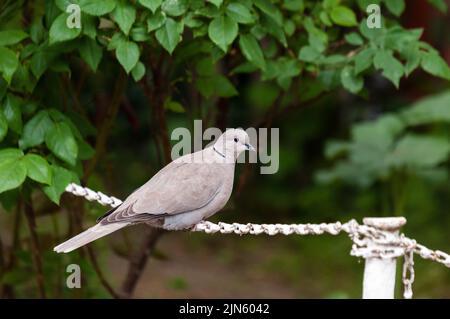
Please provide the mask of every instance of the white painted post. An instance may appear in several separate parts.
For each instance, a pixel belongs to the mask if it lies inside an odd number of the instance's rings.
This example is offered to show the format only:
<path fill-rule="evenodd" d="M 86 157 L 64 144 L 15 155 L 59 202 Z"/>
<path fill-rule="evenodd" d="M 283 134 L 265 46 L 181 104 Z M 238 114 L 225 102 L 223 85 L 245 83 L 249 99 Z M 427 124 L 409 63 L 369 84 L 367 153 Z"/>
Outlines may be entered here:
<path fill-rule="evenodd" d="M 363 299 L 394 299 L 395 281 L 397 258 L 384 258 L 370 257 L 365 259 L 365 264 L 363 284 Z M 397 235 L 399 233 L 399 229 L 406 223 L 406 219 L 403 217 L 390 217 L 386 218 L 364 218 L 363 220 L 364 224 L 381 230 L 391 232 Z M 378 248 L 383 249 L 387 247 L 381 247 L 374 243 L 368 244 L 368 248 Z"/>

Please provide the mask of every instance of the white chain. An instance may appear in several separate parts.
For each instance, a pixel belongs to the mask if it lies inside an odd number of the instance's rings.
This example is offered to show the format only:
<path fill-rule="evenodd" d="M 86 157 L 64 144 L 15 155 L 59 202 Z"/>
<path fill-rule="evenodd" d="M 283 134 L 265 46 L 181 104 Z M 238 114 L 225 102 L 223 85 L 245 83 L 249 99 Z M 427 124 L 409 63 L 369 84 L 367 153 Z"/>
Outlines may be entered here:
<path fill-rule="evenodd" d="M 240 235 L 250 234 L 253 235 L 265 234 L 273 236 L 278 234 L 289 235 L 293 234 L 300 235 L 320 235 L 325 233 L 333 235 L 337 235 L 343 232 L 347 233 L 353 242 L 352 249 L 350 255 L 365 258 L 396 258 L 400 256 L 404 256 L 404 260 L 402 278 L 404 286 L 404 298 L 413 298 L 412 285 L 414 281 L 414 253 L 418 254 L 420 257 L 440 263 L 450 268 L 450 255 L 438 250 L 432 250 L 401 234 L 400 236 L 390 232 L 381 230 L 370 226 L 357 224 L 359 223 L 353 219 L 345 223 L 338 222 L 334 223 L 309 224 L 257 224 L 249 223 L 245 224 L 233 223 L 232 224 L 220 222 L 216 224 L 208 221 L 203 221 L 195 225 L 190 231 L 203 232 L 210 234 L 217 233 L 228 234 L 232 233 Z M 96 192 L 86 187 L 71 183 L 66 187 L 66 191 L 75 195 L 83 197 L 90 201 L 95 201 L 105 206 L 118 207 L 123 201 L 112 196 L 108 196 L 100 192 Z M 368 248 L 368 242 L 376 243 L 377 247 L 381 246 L 386 248 L 381 249 Z"/>
<path fill-rule="evenodd" d="M 112 196 L 108 196 L 100 192 L 94 191 L 86 187 L 83 187 L 74 183 L 70 183 L 66 188 L 65 191 L 77 196 L 83 197 L 89 201 L 95 201 L 99 203 L 104 206 L 110 206 L 114 208 L 122 204 L 122 201 Z"/>

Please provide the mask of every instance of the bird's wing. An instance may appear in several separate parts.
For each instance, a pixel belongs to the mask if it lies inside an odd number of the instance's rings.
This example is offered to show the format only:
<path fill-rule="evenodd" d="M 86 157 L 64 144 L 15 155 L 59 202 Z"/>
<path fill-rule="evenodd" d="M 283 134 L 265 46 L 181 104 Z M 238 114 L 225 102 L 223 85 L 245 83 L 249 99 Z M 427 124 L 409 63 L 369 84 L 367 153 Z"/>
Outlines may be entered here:
<path fill-rule="evenodd" d="M 205 206 L 215 197 L 220 190 L 223 180 L 220 170 L 216 164 L 196 163 L 182 163 L 172 162 L 155 175 L 155 176 L 129 196 L 123 204 L 113 211 L 105 215 L 101 222 L 102 224 L 106 224 L 118 222 L 136 222 L 192 211 Z"/>

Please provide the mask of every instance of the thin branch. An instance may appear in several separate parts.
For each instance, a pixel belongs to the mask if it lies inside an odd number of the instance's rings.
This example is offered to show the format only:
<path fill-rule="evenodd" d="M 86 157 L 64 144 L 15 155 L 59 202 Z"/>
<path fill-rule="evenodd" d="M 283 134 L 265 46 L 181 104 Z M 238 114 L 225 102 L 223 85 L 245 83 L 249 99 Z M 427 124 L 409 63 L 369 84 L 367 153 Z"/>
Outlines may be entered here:
<path fill-rule="evenodd" d="M 162 229 L 152 228 L 148 228 L 144 239 L 138 252 L 130 261 L 129 269 L 126 277 L 123 283 L 121 290 L 121 298 L 129 298 L 131 297 L 145 267 L 149 258 L 155 247 L 158 240 L 164 232 Z"/>
<path fill-rule="evenodd" d="M 87 179 L 93 171 L 97 163 L 102 156 L 106 148 L 106 144 L 113 124 L 118 112 L 124 92 L 126 88 L 127 80 L 127 76 L 125 72 L 121 69 L 120 69 L 110 104 L 106 112 L 104 120 L 102 122 L 97 135 L 95 149 L 95 154 L 93 158 L 89 161 L 86 167 L 84 175 L 83 180 L 87 180 Z"/>
<path fill-rule="evenodd" d="M 164 54 L 159 57 L 159 63 L 155 65 L 151 63 L 154 81 L 153 91 L 147 82 L 141 81 L 144 93 L 149 101 L 149 105 L 152 105 L 156 121 L 159 127 L 158 134 L 159 141 L 162 145 L 165 165 L 171 161 L 171 151 L 164 106 L 165 97 L 170 95 L 170 85 L 168 81 L 165 81 L 165 75 L 168 71 L 162 72 Z M 140 248 L 135 255 L 131 258 L 128 269 L 127 275 L 122 285 L 121 297 L 127 298 L 131 297 L 140 277 L 151 254 L 158 240 L 163 232 L 159 229 L 150 229 L 145 236 Z"/>
<path fill-rule="evenodd" d="M 74 88 L 71 81 L 69 80 L 67 76 L 62 75 L 61 77 L 68 95 L 70 95 L 71 98 L 73 103 L 74 108 L 83 118 L 88 119 L 88 116 L 86 110 L 82 107 L 80 102 L 79 99 L 79 92 L 75 89 Z"/>
<path fill-rule="evenodd" d="M 14 268 L 16 258 L 15 252 L 18 251 L 20 243 L 20 230 L 22 205 L 22 201 L 18 201 L 17 206 L 15 212 L 13 231 L 12 246 L 8 250 L 8 254 L 7 263 L 5 264 L 5 268 L 4 273 L 6 273 Z M 1 298 L 14 298 L 14 288 L 12 285 L 3 283 L 1 291 Z M 5 257 L 6 260 L 6 254 Z"/>
<path fill-rule="evenodd" d="M 123 100 L 123 111 L 124 111 L 129 122 L 134 132 L 138 131 L 140 125 L 139 118 L 139 117 L 129 99 L 125 96 Z"/>
<path fill-rule="evenodd" d="M 97 260 L 96 255 L 92 246 L 85 246 L 90 262 L 100 281 L 104 288 L 110 293 L 113 298 L 120 298 L 119 294 L 115 291 L 111 284 L 108 282 L 101 269 Z M 76 199 L 71 198 L 70 200 L 71 202 L 67 205 L 71 213 L 74 217 L 76 225 L 78 231 L 82 231 L 82 221 L 84 214 L 84 204 L 80 197 Z"/>
<path fill-rule="evenodd" d="M 227 118 L 229 110 L 229 106 L 228 99 L 222 98 L 218 100 L 218 111 L 216 117 L 216 126 L 223 131 L 226 129 Z"/>
<path fill-rule="evenodd" d="M 120 298 L 120 296 L 109 283 L 106 279 L 104 275 L 99 266 L 98 261 L 96 257 L 93 249 L 92 246 L 86 246 L 86 250 L 87 250 L 90 261 L 101 283 L 106 290 L 110 293 L 112 297 L 116 298 Z"/>
<path fill-rule="evenodd" d="M 152 115 L 151 113 L 150 124 L 151 122 L 150 128 L 151 136 L 155 144 L 155 147 L 157 155 L 157 160 L 160 166 L 162 166 L 163 162 L 163 157 L 161 153 L 161 149 L 160 144 L 158 137 L 158 130 L 155 129 L 156 125 L 156 121 L 155 108 L 151 109 Z M 151 90 L 147 84 L 142 81 L 140 83 L 143 90 L 144 94 L 148 100 L 150 105 L 152 105 L 152 95 L 153 97 Z"/>
<path fill-rule="evenodd" d="M 46 297 L 44 281 L 44 277 L 42 263 L 42 256 L 39 243 L 38 236 L 36 230 L 35 214 L 31 203 L 25 202 L 24 209 L 25 214 L 27 221 L 28 226 L 30 233 L 31 244 L 32 256 L 34 267 L 36 271 L 36 280 L 39 294 L 40 298 L 45 299 Z"/>
<path fill-rule="evenodd" d="M 1 278 L 5 270 L 6 262 L 5 258 L 4 247 L 1 235 L 0 233 L 0 278 Z"/>

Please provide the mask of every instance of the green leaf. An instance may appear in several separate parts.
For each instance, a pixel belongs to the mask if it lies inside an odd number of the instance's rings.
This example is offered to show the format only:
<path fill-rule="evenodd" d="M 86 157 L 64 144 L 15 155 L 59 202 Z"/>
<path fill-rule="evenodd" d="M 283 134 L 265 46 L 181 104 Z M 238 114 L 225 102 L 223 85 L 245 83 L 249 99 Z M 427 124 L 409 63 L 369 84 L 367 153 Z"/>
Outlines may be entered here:
<path fill-rule="evenodd" d="M 8 160 L 0 162 L 0 194 L 8 190 L 14 189 L 18 187 L 23 183 L 25 179 L 27 174 L 27 170 L 25 164 L 20 160 Z"/>
<path fill-rule="evenodd" d="M 85 117 L 74 111 L 69 111 L 65 113 L 67 116 L 77 129 L 78 129 L 80 133 L 83 138 L 89 136 L 95 136 L 97 133 L 97 129 L 92 124 L 89 120 L 89 119 Z M 76 135 L 77 139 L 81 139 L 77 137 Z"/>
<path fill-rule="evenodd" d="M 47 27 L 51 25 L 56 18 L 60 13 L 61 9 L 60 11 L 59 9 L 54 1 L 46 1 L 45 4 L 45 16 L 44 18 L 45 24 Z"/>
<path fill-rule="evenodd" d="M 76 175 L 72 172 L 62 167 L 55 165 L 51 165 L 52 176 L 52 180 L 50 185 L 42 188 L 45 194 L 55 203 L 59 206 L 60 197 L 65 191 L 66 187 L 72 182 L 77 182 Z"/>
<path fill-rule="evenodd" d="M 355 94 L 359 92 L 363 87 L 364 82 L 362 77 L 359 77 L 355 74 L 354 69 L 352 66 L 347 66 L 341 70 L 341 81 L 344 87 L 351 92 Z"/>
<path fill-rule="evenodd" d="M 158 12 L 150 16 L 147 20 L 147 31 L 150 32 L 154 30 L 158 29 L 163 25 L 166 20 L 166 16 L 160 11 L 158 11 Z"/>
<path fill-rule="evenodd" d="M 7 91 L 7 86 L 8 86 L 6 81 L 5 81 L 3 77 L 0 76 L 0 101 L 4 97 Z"/>
<path fill-rule="evenodd" d="M 325 156 L 327 159 L 331 159 L 336 157 L 341 154 L 349 151 L 351 146 L 351 144 L 347 142 L 335 141 L 330 141 L 326 143 L 325 148 Z"/>
<path fill-rule="evenodd" d="M 133 77 L 133 79 L 137 82 L 142 79 L 142 78 L 145 74 L 146 69 L 144 64 L 143 63 L 139 61 L 133 69 L 132 69 L 131 73 Z"/>
<path fill-rule="evenodd" d="M 39 43 L 43 40 L 44 36 L 44 28 L 42 22 L 42 17 L 40 17 L 34 19 L 30 27 L 30 31 L 29 31 L 31 39 L 35 44 Z"/>
<path fill-rule="evenodd" d="M 18 189 L 17 188 L 12 190 L 4 192 L 5 193 L 0 194 L 0 202 L 3 209 L 7 212 L 12 212 L 15 207 L 17 207 L 17 203 L 19 202 L 19 197 L 20 193 Z M 4 274 L 2 278 L 2 281 L 4 284 L 5 280 L 6 274 Z"/>
<path fill-rule="evenodd" d="M 450 152 L 450 144 L 448 140 L 444 138 L 427 136 L 423 136 L 408 134 L 398 141 L 397 145 L 389 156 L 387 160 L 391 165 L 400 166 L 406 166 L 433 167 L 447 160 Z"/>
<path fill-rule="evenodd" d="M 357 25 L 357 22 L 356 17 L 353 11 L 349 8 L 345 6 L 339 5 L 337 6 L 332 8 L 330 14 L 330 16 L 333 22 L 337 24 L 342 26 L 349 27 Z"/>
<path fill-rule="evenodd" d="M 2 277 L 2 283 L 14 286 L 23 285 L 30 281 L 31 277 L 30 271 L 24 267 L 22 268 L 16 268 L 4 273 Z M 19 250 L 18 255 L 20 254 L 21 257 L 25 255 L 28 257 L 28 253 L 23 251 L 24 250 Z M 14 197 L 16 197 L 16 203 L 19 199 L 18 192 L 13 192 L 15 193 Z M 22 262 L 23 262 L 23 258 L 20 258 Z"/>
<path fill-rule="evenodd" d="M 231 97 L 237 95 L 238 93 L 236 89 L 230 81 L 225 77 L 221 75 L 206 77 L 201 77 L 197 79 L 196 84 L 197 88 L 204 97 L 208 98 L 214 95 L 221 97 Z"/>
<path fill-rule="evenodd" d="M 399 80 L 404 73 L 404 69 L 402 64 L 393 55 L 392 51 L 384 50 L 382 51 L 378 51 L 375 55 L 373 62 L 374 66 L 378 69 L 382 69 L 382 74 L 387 78 L 398 88 L 399 84 Z"/>
<path fill-rule="evenodd" d="M 285 47 L 287 47 L 287 40 L 283 29 L 282 26 L 278 25 L 276 21 L 272 18 L 268 16 L 262 16 L 261 23 L 262 28 L 260 29 L 265 32 L 270 34 L 275 38 Z M 252 34 L 253 32 L 257 38 L 259 36 L 258 35 L 252 31 Z M 254 26 L 257 27 L 259 26 Z"/>
<path fill-rule="evenodd" d="M 7 120 L 2 112 L 0 112 L 0 143 L 3 140 L 7 133 L 8 129 L 8 125 Z"/>
<path fill-rule="evenodd" d="M 283 23 L 282 15 L 279 9 L 269 0 L 254 0 L 254 5 L 258 8 L 263 12 L 274 20 L 278 26 L 281 26 Z"/>
<path fill-rule="evenodd" d="M 49 35 L 49 40 L 51 44 L 58 42 L 66 41 L 71 40 L 79 36 L 81 32 L 81 28 L 69 28 L 66 23 L 69 14 L 63 13 L 57 17 L 53 23 L 50 28 Z"/>
<path fill-rule="evenodd" d="M 121 40 L 123 41 L 119 41 L 116 50 L 116 56 L 119 62 L 123 67 L 128 74 L 134 67 L 137 63 L 139 59 L 140 54 L 138 45 L 133 42 L 125 40 Z"/>
<path fill-rule="evenodd" d="M 216 70 L 215 63 L 212 58 L 210 56 L 203 58 L 196 61 L 196 70 L 199 76 L 213 76 L 216 74 Z"/>
<path fill-rule="evenodd" d="M 0 164 L 2 164 L 6 162 L 14 161 L 18 161 L 20 159 L 24 156 L 24 154 L 22 150 L 13 148 L 6 148 L 0 150 Z"/>
<path fill-rule="evenodd" d="M 413 46 L 408 46 L 403 50 L 402 54 L 405 59 L 406 59 L 405 70 L 405 75 L 408 76 L 420 65 L 421 59 L 422 56 L 420 51 L 417 47 Z"/>
<path fill-rule="evenodd" d="M 283 8 L 290 11 L 295 11 L 302 12 L 304 9 L 304 0 L 284 0 L 283 3 Z"/>
<path fill-rule="evenodd" d="M 219 16 L 211 21 L 208 28 L 208 34 L 210 39 L 219 47 L 225 52 L 227 51 L 227 47 L 233 42 L 237 35 L 238 31 L 238 24 L 234 20 L 227 16 Z"/>
<path fill-rule="evenodd" d="M 299 76 L 301 72 L 301 64 L 294 58 L 289 59 L 283 57 L 278 60 L 279 73 L 277 78 L 277 82 L 286 92 L 291 84 L 292 78 Z"/>
<path fill-rule="evenodd" d="M 79 0 L 79 4 L 82 12 L 84 12 L 88 14 L 96 16 L 100 16 L 104 15 L 113 11 L 116 6 L 116 1 L 114 0 L 100 0 L 102 1 L 94 0 Z"/>
<path fill-rule="evenodd" d="M 347 57 L 343 55 L 339 54 L 332 54 L 325 57 L 321 57 L 320 61 L 320 64 L 323 64 L 334 65 L 343 63 L 347 61 Z"/>
<path fill-rule="evenodd" d="M 440 57 L 437 53 L 423 53 L 421 60 L 421 67 L 427 72 L 432 75 L 440 77 L 445 79 L 450 80 L 450 69 L 448 65 L 444 59 Z"/>
<path fill-rule="evenodd" d="M 0 46 L 6 46 L 15 44 L 20 42 L 24 39 L 28 37 L 28 34 L 20 30 L 7 30 L 3 31 L 0 31 Z"/>
<path fill-rule="evenodd" d="M 401 52 L 407 48 L 413 47 L 417 47 L 418 42 L 424 30 L 419 28 L 415 29 L 409 29 L 407 30 L 395 25 L 394 27 L 388 29 L 384 37 L 381 37 L 377 43 L 380 46 L 391 49 Z"/>
<path fill-rule="evenodd" d="M 81 19 L 82 33 L 87 36 L 93 40 L 95 40 L 97 35 L 98 20 L 99 19 L 95 17 L 87 14 L 82 14 Z"/>
<path fill-rule="evenodd" d="M 381 116 L 374 121 L 363 122 L 353 126 L 351 131 L 352 137 L 356 144 L 361 145 L 365 145 L 365 149 L 369 148 L 374 150 L 379 153 L 384 153 L 389 150 L 396 136 L 404 130 L 404 124 L 399 117 L 389 114 Z M 367 154 L 367 159 L 369 161 L 379 161 L 378 158 L 370 158 L 370 154 Z M 364 154 L 359 154 L 359 157 L 366 157 Z"/>
<path fill-rule="evenodd" d="M 355 66 L 355 70 L 354 71 L 356 75 L 364 71 L 369 68 L 372 64 L 375 51 L 373 48 L 367 48 L 357 53 L 354 57 Z"/>
<path fill-rule="evenodd" d="M 13 75 L 17 68 L 19 64 L 19 61 L 16 55 L 13 51 L 9 49 L 4 47 L 0 47 L 0 73 L 2 73 L 4 78 L 9 85 L 10 83 Z"/>
<path fill-rule="evenodd" d="M 404 120 L 410 125 L 419 125 L 443 122 L 450 123 L 450 89 L 443 92 L 421 99 L 409 107 L 401 113 Z"/>
<path fill-rule="evenodd" d="M 167 99 L 164 104 L 164 108 L 173 112 L 178 113 L 184 113 L 185 111 L 185 110 L 181 104 L 179 102 L 171 100 L 172 99 Z"/>
<path fill-rule="evenodd" d="M 222 5 L 223 1 L 224 0 L 207 0 L 207 2 L 209 2 L 213 4 L 218 8 Z"/>
<path fill-rule="evenodd" d="M 385 0 L 384 2 L 389 11 L 395 15 L 396 16 L 400 16 L 403 12 L 405 8 L 405 1 L 403 0 Z"/>
<path fill-rule="evenodd" d="M 442 13 L 447 13 L 448 8 L 446 3 L 445 0 L 428 0 L 429 4 L 430 3 Z"/>
<path fill-rule="evenodd" d="M 78 139 L 83 139 L 83 138 L 77 126 L 75 126 L 71 119 L 67 116 L 58 110 L 53 108 L 48 110 L 50 117 L 56 122 L 63 122 L 69 126 L 73 135 Z"/>
<path fill-rule="evenodd" d="M 351 32 L 351 33 L 345 35 L 345 39 L 348 43 L 352 45 L 359 46 L 363 44 L 364 42 L 362 38 L 359 34 L 355 32 Z"/>
<path fill-rule="evenodd" d="M 139 3 L 145 7 L 149 9 L 154 13 L 161 5 L 163 0 L 138 0 Z"/>
<path fill-rule="evenodd" d="M 289 37 L 293 35 L 296 29 L 296 27 L 295 23 L 291 20 L 286 20 L 285 24 L 284 25 L 284 31 Z"/>
<path fill-rule="evenodd" d="M 26 64 L 19 64 L 17 69 L 13 76 L 11 84 L 11 86 L 15 88 L 18 92 L 23 93 L 32 93 L 34 89 L 37 82 L 36 78 L 32 76 L 28 65 Z"/>
<path fill-rule="evenodd" d="M 321 55 L 321 53 L 314 48 L 310 46 L 305 46 L 300 49 L 298 57 L 301 60 L 307 62 L 317 62 L 318 59 Z"/>
<path fill-rule="evenodd" d="M 54 2 L 57 8 L 61 11 L 66 11 L 66 9 L 70 4 L 75 3 L 73 4 L 78 4 L 79 0 L 55 0 L 52 2 Z"/>
<path fill-rule="evenodd" d="M 245 24 L 250 24 L 254 22 L 255 20 L 249 9 L 244 5 L 238 2 L 232 2 L 227 6 L 226 11 L 227 15 L 232 18 L 232 19 L 238 23 Z"/>
<path fill-rule="evenodd" d="M 145 42 L 150 40 L 151 38 L 149 33 L 148 32 L 146 27 L 141 24 L 139 24 L 139 25 L 132 28 L 130 34 L 131 37 L 133 41 L 138 42 Z"/>
<path fill-rule="evenodd" d="M 49 66 L 54 59 L 54 54 L 49 53 L 48 50 L 43 49 L 45 48 L 40 48 L 32 57 L 30 63 L 30 67 L 33 74 L 37 79 L 39 79 Z"/>
<path fill-rule="evenodd" d="M 6 119 L 7 119 L 9 128 L 16 133 L 21 134 L 22 132 L 22 116 L 20 107 L 21 103 L 19 99 L 15 96 L 9 93 L 6 98 L 4 107 L 3 112 Z"/>
<path fill-rule="evenodd" d="M 39 50 L 39 46 L 34 43 L 29 43 L 23 47 L 19 52 L 20 52 L 19 57 L 20 60 L 23 60 L 28 58 L 37 51 Z"/>
<path fill-rule="evenodd" d="M 86 160 L 91 158 L 94 156 L 95 152 L 94 148 L 84 140 L 78 140 L 78 145 L 79 153 L 78 158 L 81 160 Z"/>
<path fill-rule="evenodd" d="M 122 32 L 115 32 L 107 46 L 107 50 L 115 50 L 120 42 L 126 41 L 127 39 L 123 34 Z"/>
<path fill-rule="evenodd" d="M 75 165 L 78 153 L 78 147 L 69 125 L 63 122 L 59 122 L 54 125 L 47 133 L 45 137 L 45 141 L 47 146 L 57 157 L 73 166 Z"/>
<path fill-rule="evenodd" d="M 266 66 L 263 53 L 257 41 L 253 35 L 249 33 L 250 34 L 241 34 L 239 40 L 239 44 L 242 51 L 244 55 L 249 61 L 253 63 L 261 69 L 265 69 Z"/>
<path fill-rule="evenodd" d="M 222 97 L 231 97 L 237 95 L 238 93 L 236 89 L 233 84 L 229 81 L 229 79 L 224 76 L 215 76 L 214 78 L 213 76 L 213 81 L 216 91 L 217 96 Z"/>
<path fill-rule="evenodd" d="M 50 118 L 49 114 L 47 110 L 42 110 L 26 123 L 24 127 L 22 136 L 19 142 L 20 148 L 25 149 L 31 147 L 36 146 L 44 142 L 46 134 L 53 126 L 53 122 Z"/>
<path fill-rule="evenodd" d="M 318 183 L 325 184 L 332 182 L 336 180 L 342 180 L 360 187 L 365 188 L 371 185 L 374 180 L 372 172 L 366 168 L 352 163 L 340 161 L 332 169 L 328 170 L 321 170 L 316 174 L 315 178 Z"/>
<path fill-rule="evenodd" d="M 96 72 L 97 69 L 102 57 L 103 51 L 101 46 L 94 40 L 90 38 L 84 38 L 81 42 L 79 48 L 79 52 L 82 59 L 88 64 L 92 71 Z"/>
<path fill-rule="evenodd" d="M 156 31 L 156 37 L 158 41 L 164 48 L 167 51 L 171 54 L 181 40 L 181 35 L 183 31 L 184 27 L 183 22 L 177 22 L 171 18 L 167 18 L 164 24 L 161 28 Z"/>
<path fill-rule="evenodd" d="M 202 33 L 202 35 L 205 35 L 207 30 L 206 30 L 204 22 L 197 16 L 192 11 L 185 16 L 183 20 L 185 25 L 190 28 L 193 29 L 193 35 L 195 39 L 199 33 Z"/>
<path fill-rule="evenodd" d="M 387 28 L 385 25 L 385 19 L 381 19 L 381 27 L 379 28 L 370 28 L 368 27 L 366 19 L 362 19 L 359 25 L 359 29 L 360 33 L 361 34 L 367 39 L 374 43 L 380 45 L 378 46 L 382 46 L 387 32 Z"/>
<path fill-rule="evenodd" d="M 128 35 L 131 28 L 136 19 L 136 10 L 134 6 L 127 1 L 122 0 L 117 3 L 116 7 L 112 13 L 112 16 L 115 22 L 116 21 L 120 28 L 124 33 L 124 34 Z"/>
<path fill-rule="evenodd" d="M 322 11 L 319 16 L 322 23 L 328 27 L 331 27 L 333 24 L 327 12 L 326 11 Z"/>
<path fill-rule="evenodd" d="M 338 5 L 339 5 L 340 1 L 341 0 L 324 0 L 322 4 L 322 5 L 324 8 L 325 9 L 329 9 L 334 7 Z"/>
<path fill-rule="evenodd" d="M 22 159 L 27 169 L 27 175 L 32 179 L 40 183 L 47 184 L 51 184 L 52 176 L 50 166 L 44 158 L 39 155 L 35 154 L 26 154 Z"/>
<path fill-rule="evenodd" d="M 187 9 L 188 5 L 187 0 L 167 0 L 162 3 L 161 10 L 167 14 L 167 15 L 176 17 L 181 15 L 185 13 Z"/>
<path fill-rule="evenodd" d="M 308 36 L 308 40 L 311 46 L 315 49 L 320 52 L 324 52 L 327 47 L 328 43 L 328 35 L 323 31 L 315 26 L 312 19 L 308 18 L 306 18 L 304 24 L 305 29 L 307 30 Z"/>

